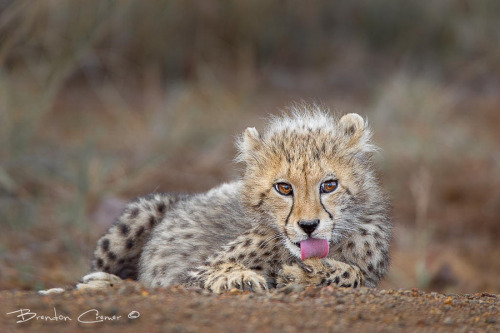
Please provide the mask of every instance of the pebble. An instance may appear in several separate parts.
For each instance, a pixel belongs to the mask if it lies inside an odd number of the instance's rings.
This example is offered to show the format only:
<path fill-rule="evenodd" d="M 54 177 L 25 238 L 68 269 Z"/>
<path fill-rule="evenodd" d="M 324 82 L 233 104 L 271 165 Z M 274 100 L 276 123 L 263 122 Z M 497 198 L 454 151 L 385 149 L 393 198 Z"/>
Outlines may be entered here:
<path fill-rule="evenodd" d="M 443 324 L 446 325 L 452 325 L 454 324 L 454 320 L 450 317 L 446 317 L 443 321 Z"/>
<path fill-rule="evenodd" d="M 345 310 L 345 306 L 343 305 L 338 305 L 334 307 L 335 311 L 340 312 L 344 312 Z"/>
<path fill-rule="evenodd" d="M 368 288 L 361 288 L 359 291 L 360 294 L 364 295 L 368 293 Z"/>

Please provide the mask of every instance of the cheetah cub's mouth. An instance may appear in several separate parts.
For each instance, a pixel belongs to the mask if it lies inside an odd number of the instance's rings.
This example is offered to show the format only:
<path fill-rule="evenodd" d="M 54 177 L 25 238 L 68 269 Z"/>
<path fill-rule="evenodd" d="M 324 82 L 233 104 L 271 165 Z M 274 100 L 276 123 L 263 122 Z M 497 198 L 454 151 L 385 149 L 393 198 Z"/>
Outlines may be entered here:
<path fill-rule="evenodd" d="M 301 255 L 302 260 L 314 257 L 324 258 L 328 255 L 329 251 L 329 242 L 324 239 L 309 238 L 302 241 L 298 244 L 296 243 L 294 244 L 300 247 Z"/>

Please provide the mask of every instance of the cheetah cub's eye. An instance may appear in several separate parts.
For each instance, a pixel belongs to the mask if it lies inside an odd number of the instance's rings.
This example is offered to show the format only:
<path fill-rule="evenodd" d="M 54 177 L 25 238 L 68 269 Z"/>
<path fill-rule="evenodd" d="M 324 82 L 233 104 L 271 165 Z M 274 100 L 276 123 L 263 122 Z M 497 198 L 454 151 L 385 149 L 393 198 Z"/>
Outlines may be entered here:
<path fill-rule="evenodd" d="M 338 186 L 338 181 L 336 180 L 330 180 L 322 183 L 320 187 L 320 192 L 323 193 L 330 193 L 336 190 Z"/>
<path fill-rule="evenodd" d="M 287 196 L 292 194 L 293 192 L 292 187 L 290 184 L 284 183 L 278 183 L 274 185 L 274 186 L 277 192 L 283 195 Z"/>

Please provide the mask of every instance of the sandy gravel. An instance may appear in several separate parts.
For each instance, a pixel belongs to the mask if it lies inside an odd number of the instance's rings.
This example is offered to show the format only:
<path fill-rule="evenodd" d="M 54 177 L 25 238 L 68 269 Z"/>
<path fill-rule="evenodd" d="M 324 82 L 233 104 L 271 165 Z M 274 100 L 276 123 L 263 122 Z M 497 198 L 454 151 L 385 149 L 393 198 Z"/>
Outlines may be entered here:
<path fill-rule="evenodd" d="M 425 293 L 416 289 L 408 290 L 349 289 L 328 287 L 322 288 L 290 288 L 284 291 L 261 294 L 244 293 L 234 290 L 222 295 L 213 295 L 200 290 L 187 290 L 180 287 L 152 290 L 148 290 L 133 282 L 127 282 L 117 288 L 104 292 L 68 291 L 64 293 L 44 296 L 34 292 L 0 291 L 0 309 L 2 313 L 0 324 L 0 332 L 28 331 L 47 332 L 67 331 L 144 332 L 162 331 L 169 332 L 328 332 L 332 331 L 353 332 L 362 331 L 377 332 L 500 332 L 500 295 L 483 293 L 460 295 L 446 295 L 435 293 Z M 22 320 L 19 309 L 24 309 L 25 322 L 15 323 Z M 97 320 L 104 320 L 99 323 L 89 323 Z M 55 310 L 58 320 L 53 320 Z"/>

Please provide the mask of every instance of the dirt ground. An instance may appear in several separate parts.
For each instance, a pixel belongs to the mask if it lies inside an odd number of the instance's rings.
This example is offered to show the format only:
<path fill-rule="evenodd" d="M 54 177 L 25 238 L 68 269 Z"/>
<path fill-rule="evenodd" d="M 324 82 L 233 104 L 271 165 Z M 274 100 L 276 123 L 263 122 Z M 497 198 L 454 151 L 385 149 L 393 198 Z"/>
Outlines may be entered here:
<path fill-rule="evenodd" d="M 148 290 L 133 282 L 127 282 L 106 292 L 68 291 L 62 294 L 39 295 L 34 292 L 0 291 L 1 332 L 12 332 L 20 330 L 42 332 L 99 330 L 109 332 L 148 332 L 155 331 L 178 332 L 324 332 L 332 331 L 411 332 L 500 332 L 500 295 L 481 293 L 460 295 L 452 294 L 427 293 L 416 289 L 385 290 L 364 288 L 358 289 L 323 287 L 295 288 L 263 294 L 256 294 L 234 290 L 222 295 L 209 294 L 201 290 L 187 290 L 180 287 L 152 290 Z"/>

